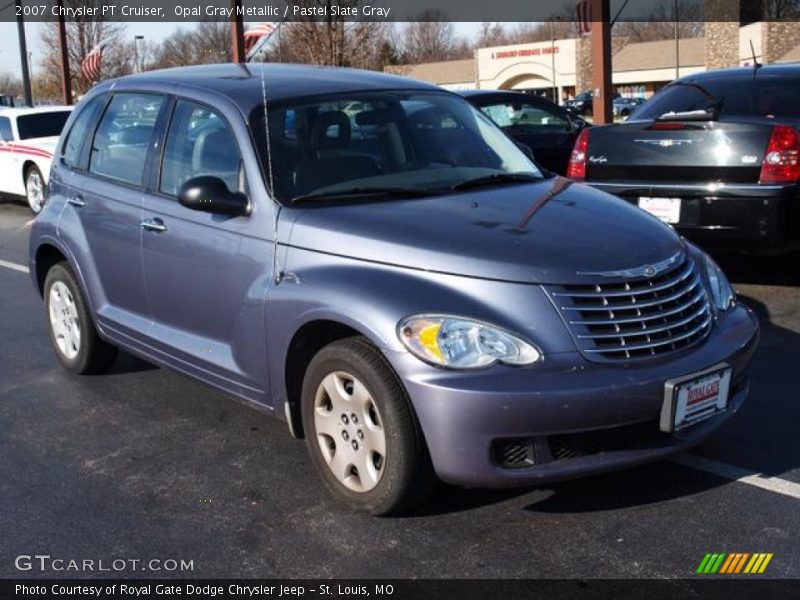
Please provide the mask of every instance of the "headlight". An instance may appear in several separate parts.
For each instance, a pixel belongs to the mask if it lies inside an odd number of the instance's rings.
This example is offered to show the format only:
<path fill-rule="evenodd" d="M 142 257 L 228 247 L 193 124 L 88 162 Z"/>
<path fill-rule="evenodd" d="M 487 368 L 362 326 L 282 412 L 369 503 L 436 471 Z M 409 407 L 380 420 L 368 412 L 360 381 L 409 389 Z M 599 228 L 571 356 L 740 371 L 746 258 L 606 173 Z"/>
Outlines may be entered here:
<path fill-rule="evenodd" d="M 716 306 L 720 310 L 724 311 L 731 307 L 735 300 L 735 294 L 727 278 L 720 268 L 708 254 L 704 254 L 704 258 L 708 280 L 709 282 L 711 295 Z"/>
<path fill-rule="evenodd" d="M 503 330 L 478 321 L 443 315 L 419 315 L 409 317 L 399 322 L 397 331 L 399 339 L 410 352 L 425 362 L 444 367 L 455 369 L 476 369 L 490 366 L 498 362 L 517 366 L 533 364 L 541 360 L 542 354 L 536 347 Z"/>

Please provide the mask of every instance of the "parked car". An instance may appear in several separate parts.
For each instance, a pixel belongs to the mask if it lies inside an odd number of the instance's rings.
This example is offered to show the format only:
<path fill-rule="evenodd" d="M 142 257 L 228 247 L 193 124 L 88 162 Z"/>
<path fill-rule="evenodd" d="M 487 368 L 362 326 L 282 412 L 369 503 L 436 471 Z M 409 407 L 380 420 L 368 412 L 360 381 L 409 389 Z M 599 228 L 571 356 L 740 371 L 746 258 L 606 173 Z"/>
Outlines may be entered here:
<path fill-rule="evenodd" d="M 537 162 L 546 169 L 562 175 L 566 173 L 567 164 L 573 147 L 579 133 L 587 124 L 581 119 L 571 115 L 564 109 L 544 98 L 519 92 L 488 90 L 467 90 L 457 92 L 488 116 L 505 132 L 513 139 L 530 148 Z"/>
<path fill-rule="evenodd" d="M 625 123 L 588 130 L 577 140 L 568 176 L 614 194 L 654 214 L 691 239 L 710 247 L 780 250 L 797 245 L 800 240 L 800 138 L 797 127 L 800 117 L 800 65 L 726 69 L 695 74 L 673 82 L 636 110 Z"/>
<path fill-rule="evenodd" d="M 286 420 L 294 436 L 305 437 L 312 461 L 325 484 L 340 500 L 375 515 L 400 510 L 423 500 L 437 479 L 466 486 L 516 486 L 592 473 L 653 460 L 697 444 L 739 409 L 748 393 L 748 368 L 757 343 L 757 319 L 738 303 L 723 273 L 709 257 L 651 216 L 607 194 L 543 172 L 483 114 L 455 94 L 421 82 L 374 72 L 286 65 L 209 65 L 145 73 L 95 85 L 68 123 L 50 177 L 51 198 L 31 228 L 29 265 L 34 284 L 43 297 L 50 338 L 58 361 L 73 374 L 101 372 L 111 364 L 119 347 L 208 383 L 253 406 Z M 352 120 L 367 133 L 353 135 Z"/>
<path fill-rule="evenodd" d="M 35 108 L 12 108 L 0 109 L 0 193 L 26 197 L 28 205 L 34 214 L 39 214 L 46 200 L 46 189 L 52 158 L 52 153 L 62 129 L 73 107 L 61 106 L 48 106 Z"/>
<path fill-rule="evenodd" d="M 575 98 L 568 100 L 564 103 L 564 107 L 572 114 L 579 116 L 591 116 L 593 112 L 593 96 L 592 91 L 588 90 L 578 94 Z M 622 96 L 618 93 L 614 93 L 613 97 L 613 101 L 619 100 Z"/>
<path fill-rule="evenodd" d="M 613 115 L 616 117 L 627 117 L 639 106 L 646 102 L 646 99 L 638 97 L 619 97 L 614 100 L 612 106 Z"/>

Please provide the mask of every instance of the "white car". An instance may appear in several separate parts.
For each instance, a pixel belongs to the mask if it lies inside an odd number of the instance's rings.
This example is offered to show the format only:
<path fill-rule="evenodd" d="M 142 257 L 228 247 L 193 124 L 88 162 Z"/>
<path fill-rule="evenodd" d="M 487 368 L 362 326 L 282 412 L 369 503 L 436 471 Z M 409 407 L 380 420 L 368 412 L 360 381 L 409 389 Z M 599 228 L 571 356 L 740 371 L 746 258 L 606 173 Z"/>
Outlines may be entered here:
<path fill-rule="evenodd" d="M 40 212 L 46 200 L 46 188 L 54 149 L 64 125 L 72 110 L 69 106 L 32 107 L 8 108 L 0 110 L 0 194 L 5 194 L 26 197 L 30 209 L 36 214 Z"/>

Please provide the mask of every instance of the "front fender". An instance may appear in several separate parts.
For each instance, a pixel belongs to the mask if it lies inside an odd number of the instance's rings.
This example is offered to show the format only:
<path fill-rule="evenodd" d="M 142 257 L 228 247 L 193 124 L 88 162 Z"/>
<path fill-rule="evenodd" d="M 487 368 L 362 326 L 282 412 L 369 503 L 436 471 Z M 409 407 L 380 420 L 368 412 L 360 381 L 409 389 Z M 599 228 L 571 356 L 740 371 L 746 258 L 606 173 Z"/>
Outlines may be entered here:
<path fill-rule="evenodd" d="M 289 247 L 281 282 L 270 293 L 267 308 L 268 346 L 270 371 L 278 376 L 273 377 L 273 402 L 276 407 L 287 398 L 284 378 L 277 374 L 284 373 L 288 350 L 295 333 L 306 324 L 319 320 L 334 321 L 348 326 L 371 340 L 387 357 L 406 350 L 396 336 L 397 323 L 410 314 L 445 313 L 477 319 L 498 325 L 534 342 L 547 354 L 575 351 L 575 346 L 543 290 L 537 285 L 500 282 L 400 267 Z"/>

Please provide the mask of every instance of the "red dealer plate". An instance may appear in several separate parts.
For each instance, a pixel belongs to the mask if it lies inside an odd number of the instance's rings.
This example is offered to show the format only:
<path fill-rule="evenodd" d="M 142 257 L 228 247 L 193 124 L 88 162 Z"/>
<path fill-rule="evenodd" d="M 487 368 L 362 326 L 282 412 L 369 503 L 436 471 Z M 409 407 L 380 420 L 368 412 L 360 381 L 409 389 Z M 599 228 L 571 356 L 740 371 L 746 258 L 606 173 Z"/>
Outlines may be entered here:
<path fill-rule="evenodd" d="M 726 410 L 727 406 L 732 372 L 731 368 L 726 365 L 719 365 L 710 369 L 689 376 L 668 381 L 666 385 L 664 404 L 661 417 L 661 429 L 665 431 L 676 431 L 704 420 Z"/>

